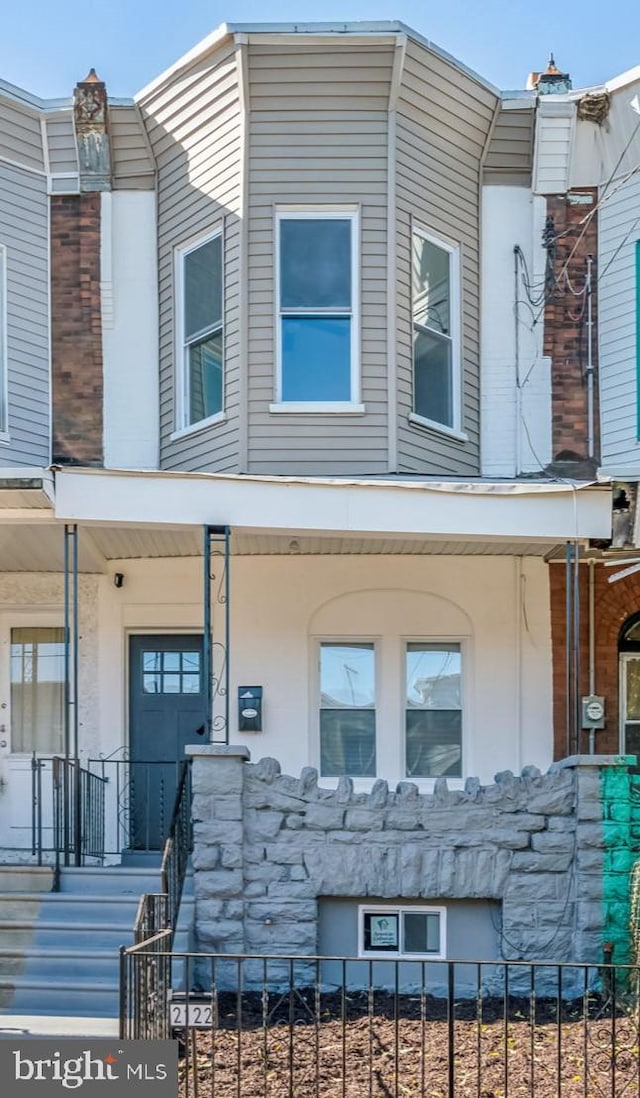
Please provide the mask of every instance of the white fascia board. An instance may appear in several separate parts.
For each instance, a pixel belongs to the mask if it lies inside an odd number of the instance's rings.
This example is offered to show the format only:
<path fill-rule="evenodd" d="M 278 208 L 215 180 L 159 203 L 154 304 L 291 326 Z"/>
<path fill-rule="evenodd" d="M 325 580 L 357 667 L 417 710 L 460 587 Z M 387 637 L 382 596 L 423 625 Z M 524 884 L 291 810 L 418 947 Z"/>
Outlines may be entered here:
<path fill-rule="evenodd" d="M 431 536 L 496 541 L 562 541 L 578 538 L 609 538 L 611 533 L 611 493 L 608 485 L 571 486 L 559 485 L 529 486 L 522 490 L 506 490 L 504 485 L 362 482 L 246 477 L 214 474 L 118 473 L 107 471 L 75 471 L 63 469 L 56 473 L 56 518 L 61 521 L 112 524 L 226 525 L 247 530 Z"/>

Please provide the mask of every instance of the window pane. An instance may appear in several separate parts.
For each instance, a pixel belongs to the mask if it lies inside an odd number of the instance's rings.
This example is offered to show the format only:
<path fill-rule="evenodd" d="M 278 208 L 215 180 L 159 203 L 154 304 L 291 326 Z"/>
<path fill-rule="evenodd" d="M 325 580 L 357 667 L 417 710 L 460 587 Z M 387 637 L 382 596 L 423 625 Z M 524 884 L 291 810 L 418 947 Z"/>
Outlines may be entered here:
<path fill-rule="evenodd" d="M 11 632 L 11 716 L 12 750 L 16 752 L 36 751 L 50 754 L 62 751 L 64 734 L 64 632 L 62 628 L 28 628 L 15 628 Z"/>
<path fill-rule="evenodd" d="M 283 310 L 293 308 L 326 309 L 351 307 L 351 220 L 312 218 L 306 219 L 283 219 L 280 223 L 280 303 Z"/>
<path fill-rule="evenodd" d="M 161 653 L 157 652 L 143 652 L 143 667 L 144 671 L 159 671 L 161 667 Z"/>
<path fill-rule="evenodd" d="M 449 644 L 408 643 L 407 647 L 406 660 L 406 672 L 407 704 L 408 708 L 452 709 L 461 707 L 461 653 L 459 644 Z"/>
<path fill-rule="evenodd" d="M 447 426 L 453 427 L 452 360 L 452 345 L 449 339 L 430 332 L 416 330 L 414 334 L 414 389 L 415 413 Z"/>
<path fill-rule="evenodd" d="M 453 777 L 462 777 L 461 746 L 462 715 L 460 710 L 448 710 L 408 709 L 406 713 L 406 769 L 408 777 L 436 777 L 442 775 Z"/>
<path fill-rule="evenodd" d="M 200 652 L 183 652 L 182 657 L 182 667 L 184 671 L 199 671 L 200 667 Z"/>
<path fill-rule="evenodd" d="M 328 777 L 335 777 L 344 775 L 374 777 L 376 773 L 375 716 L 374 709 L 320 709 L 320 737 L 321 775 Z"/>
<path fill-rule="evenodd" d="M 192 424 L 222 411 L 222 332 L 188 347 L 189 380 L 189 423 Z"/>
<path fill-rule="evenodd" d="M 351 706 L 359 708 L 375 706 L 375 652 L 374 645 L 369 643 L 358 644 L 322 643 L 320 655 L 321 669 L 321 708 L 345 708 Z"/>
<path fill-rule="evenodd" d="M 182 677 L 182 692 L 186 694 L 196 694 L 200 692 L 200 676 L 197 674 L 184 674 Z"/>
<path fill-rule="evenodd" d="M 219 236 L 184 255 L 184 334 L 187 341 L 198 333 L 222 324 L 222 238 Z"/>
<path fill-rule="evenodd" d="M 181 678 L 179 674 L 164 674 L 162 677 L 162 693 L 181 693 Z"/>
<path fill-rule="evenodd" d="M 163 669 L 166 671 L 176 671 L 180 670 L 180 663 L 181 653 L 177 652 L 165 652 L 163 655 Z"/>
<path fill-rule="evenodd" d="M 282 401 L 349 401 L 351 397 L 351 320 L 347 317 L 284 317 L 282 321 Z"/>
<path fill-rule="evenodd" d="M 450 253 L 416 234 L 413 239 L 413 267 L 414 321 L 423 326 L 427 326 L 440 333 L 451 335 L 450 282 Z"/>
<path fill-rule="evenodd" d="M 365 950 L 375 952 L 398 952 L 400 948 L 399 931 L 399 914 L 390 912 L 365 912 L 363 920 L 363 945 Z"/>
<path fill-rule="evenodd" d="M 160 693 L 160 675 L 147 673 L 143 677 L 143 693 Z"/>
<path fill-rule="evenodd" d="M 438 953 L 440 949 L 440 918 L 438 914 L 422 913 L 407 913 L 403 915 L 404 931 L 404 953 Z"/>

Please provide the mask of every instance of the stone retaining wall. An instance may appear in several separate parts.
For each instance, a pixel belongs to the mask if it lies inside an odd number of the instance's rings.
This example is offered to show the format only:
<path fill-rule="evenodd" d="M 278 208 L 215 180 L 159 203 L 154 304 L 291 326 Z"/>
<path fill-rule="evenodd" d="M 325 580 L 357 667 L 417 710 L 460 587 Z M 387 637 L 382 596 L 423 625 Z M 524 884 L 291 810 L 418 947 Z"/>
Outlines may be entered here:
<path fill-rule="evenodd" d="M 392 792 L 384 781 L 376 781 L 370 793 L 355 793 L 351 779 L 342 778 L 335 790 L 319 787 L 317 771 L 307 767 L 298 778 L 283 775 L 277 760 L 267 758 L 251 765 L 246 748 L 193 748 L 194 856 L 198 949 L 226 953 L 314 953 L 317 948 L 318 897 L 354 897 L 498 900 L 502 902 L 501 955 L 509 959 L 598 961 L 602 959 L 604 851 L 602 837 L 601 771 L 604 765 L 627 769 L 625 760 L 608 757 L 579 757 L 555 764 L 546 775 L 529 766 L 518 778 L 508 771 L 497 775 L 493 785 L 482 787 L 476 779 L 468 779 L 463 790 L 450 790 L 445 779 L 437 779 L 433 794 L 420 794 L 414 784 L 404 781 Z"/>

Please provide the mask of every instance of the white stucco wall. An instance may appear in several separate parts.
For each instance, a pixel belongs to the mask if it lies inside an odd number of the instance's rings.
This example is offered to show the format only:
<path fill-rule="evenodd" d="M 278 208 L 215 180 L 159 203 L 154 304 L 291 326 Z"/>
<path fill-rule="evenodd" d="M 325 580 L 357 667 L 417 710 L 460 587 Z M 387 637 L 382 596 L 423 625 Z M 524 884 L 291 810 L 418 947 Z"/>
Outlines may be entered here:
<path fill-rule="evenodd" d="M 497 771 L 533 764 L 545 769 L 552 760 L 551 653 L 547 567 L 540 559 L 504 557 L 244 557 L 231 560 L 231 740 L 248 744 L 254 759 L 274 755 L 288 774 L 318 763 L 317 690 L 317 643 L 319 639 L 374 640 L 377 648 L 377 775 L 393 784 L 405 778 L 403 763 L 404 641 L 421 639 L 460 641 L 463 654 L 463 774 L 489 782 Z M 109 574 L 80 578 L 80 732 L 83 757 L 109 755 L 127 743 L 127 646 L 130 633 L 196 631 L 202 629 L 202 567 L 200 559 L 112 562 Z M 63 624 L 61 576 L 23 574 L 0 576 L 1 642 L 5 654 L 0 706 L 9 702 L 8 651 L 11 624 Z M 24 845 L 30 841 L 30 763 L 28 757 L 0 752 L 7 788 L 0 792 L 0 845 Z M 237 686 L 246 683 L 264 686 L 264 732 L 237 734 Z M 10 820 L 21 820 L 24 843 L 8 840 Z M 116 589 L 111 572 L 123 571 L 124 587 Z M 221 622 L 221 607 L 214 603 L 214 621 Z M 372 779 L 362 779 L 358 788 L 371 788 Z M 8 705 L 0 720 L 10 726 Z"/>
<path fill-rule="evenodd" d="M 484 476 L 512 476 L 519 472 L 539 472 L 551 459 L 551 405 L 550 360 L 542 355 L 542 316 L 533 324 L 539 309 L 529 308 L 523 285 L 519 284 L 519 352 L 520 402 L 516 383 L 514 246 L 519 245 L 525 255 L 535 299 L 540 295 L 545 272 L 545 257 L 542 241 L 546 212 L 546 199 L 533 195 L 527 187 L 484 186 L 482 203 L 482 289 L 481 376 L 482 472 Z"/>
<path fill-rule="evenodd" d="M 101 276 L 104 394 L 104 443 L 105 465 L 111 468 L 157 468 L 159 457 L 159 391 L 156 215 L 155 193 L 147 191 L 118 191 L 102 194 Z"/>
<path fill-rule="evenodd" d="M 402 765 L 403 680 L 402 643 L 415 638 L 461 640 L 464 660 L 464 773 L 489 781 L 498 770 L 533 764 L 546 768 L 552 759 L 550 619 L 547 568 L 541 560 L 530 558 L 293 557 L 235 558 L 232 562 L 231 741 L 247 743 L 254 758 L 272 754 L 289 774 L 318 763 L 317 703 L 317 638 L 375 640 L 378 647 L 378 775 L 394 783 L 405 778 Z M 126 632 L 202 628 L 200 561 L 130 562 L 116 566 L 125 573 L 125 586 L 119 591 L 107 583 L 102 591 L 100 685 L 103 751 L 115 748 L 126 724 Z M 264 732 L 237 735 L 237 686 L 246 683 L 264 686 Z M 214 618 L 222 612 L 214 606 Z"/>

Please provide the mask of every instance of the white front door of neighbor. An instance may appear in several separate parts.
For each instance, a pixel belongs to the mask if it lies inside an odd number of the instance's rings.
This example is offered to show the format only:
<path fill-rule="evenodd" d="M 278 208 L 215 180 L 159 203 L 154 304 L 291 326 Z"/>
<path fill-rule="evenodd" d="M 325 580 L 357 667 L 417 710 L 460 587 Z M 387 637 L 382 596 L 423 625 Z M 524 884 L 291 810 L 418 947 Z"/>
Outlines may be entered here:
<path fill-rule="evenodd" d="M 640 755 L 640 653 L 620 653 L 620 749 L 623 754 L 633 754 Z"/>
<path fill-rule="evenodd" d="M 12 849 L 31 850 L 33 838 L 34 810 L 34 755 L 42 764 L 37 775 L 40 800 L 44 848 L 51 847 L 52 811 L 51 763 L 46 760 L 52 755 L 62 753 L 64 748 L 64 636 L 59 614 L 49 612 L 17 612 L 13 614 L 7 611 L 0 616 L 0 779 L 0 846 Z"/>

